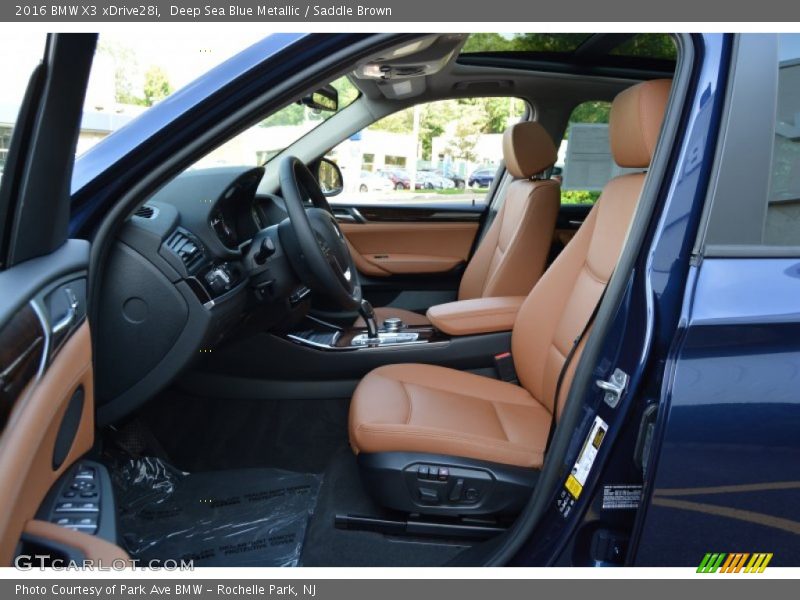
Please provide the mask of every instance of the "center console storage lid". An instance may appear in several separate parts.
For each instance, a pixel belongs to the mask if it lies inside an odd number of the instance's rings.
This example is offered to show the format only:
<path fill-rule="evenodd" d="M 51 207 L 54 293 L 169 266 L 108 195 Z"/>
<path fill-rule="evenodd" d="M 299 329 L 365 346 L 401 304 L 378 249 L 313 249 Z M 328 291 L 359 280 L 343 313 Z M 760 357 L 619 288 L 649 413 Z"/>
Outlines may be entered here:
<path fill-rule="evenodd" d="M 428 308 L 427 317 L 435 328 L 447 334 L 455 336 L 508 331 L 512 329 L 519 309 L 525 299 L 525 296 L 512 296 L 508 297 L 491 297 L 466 300 L 442 304 Z"/>

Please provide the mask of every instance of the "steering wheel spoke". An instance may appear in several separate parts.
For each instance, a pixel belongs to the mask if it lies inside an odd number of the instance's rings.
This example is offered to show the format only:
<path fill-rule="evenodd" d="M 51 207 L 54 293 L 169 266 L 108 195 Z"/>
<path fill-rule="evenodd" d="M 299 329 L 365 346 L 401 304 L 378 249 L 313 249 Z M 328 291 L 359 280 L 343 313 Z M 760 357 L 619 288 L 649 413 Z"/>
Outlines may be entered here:
<path fill-rule="evenodd" d="M 280 183 L 289 218 L 293 240 L 290 246 L 296 246 L 298 251 L 287 253 L 298 274 L 309 287 L 330 297 L 346 310 L 356 310 L 361 302 L 361 288 L 356 270 L 346 241 L 316 180 L 306 166 L 296 157 L 289 156 L 283 159 L 280 168 Z M 314 208 L 307 208 L 305 202 L 309 197 Z"/>

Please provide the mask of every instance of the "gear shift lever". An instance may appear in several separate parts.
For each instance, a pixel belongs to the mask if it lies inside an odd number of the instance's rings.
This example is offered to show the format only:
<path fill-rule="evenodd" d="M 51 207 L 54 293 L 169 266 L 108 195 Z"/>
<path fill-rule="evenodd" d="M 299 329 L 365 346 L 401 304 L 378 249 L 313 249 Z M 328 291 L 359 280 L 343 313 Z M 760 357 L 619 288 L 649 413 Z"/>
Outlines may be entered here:
<path fill-rule="evenodd" d="M 367 327 L 367 334 L 370 339 L 378 339 L 378 326 L 374 310 L 371 304 L 366 299 L 362 299 L 361 303 L 359 307 L 359 312 Z"/>

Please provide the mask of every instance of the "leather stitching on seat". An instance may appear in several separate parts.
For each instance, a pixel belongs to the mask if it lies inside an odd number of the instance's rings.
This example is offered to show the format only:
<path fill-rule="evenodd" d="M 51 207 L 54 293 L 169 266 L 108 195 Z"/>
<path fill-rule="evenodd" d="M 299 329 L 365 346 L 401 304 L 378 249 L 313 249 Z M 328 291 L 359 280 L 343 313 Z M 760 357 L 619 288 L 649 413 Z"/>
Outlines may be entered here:
<path fill-rule="evenodd" d="M 460 391 L 456 391 L 426 383 L 423 384 L 411 382 L 405 382 L 399 379 L 395 379 L 401 383 L 411 383 L 420 387 L 442 392 L 465 398 L 479 400 L 484 402 L 495 403 L 497 402 L 522 406 L 533 406 L 538 405 L 544 408 L 538 400 L 528 393 L 528 397 L 531 402 L 512 400 L 508 398 L 495 398 L 490 400 L 483 396 L 474 395 Z M 517 386 L 512 386 L 516 388 Z"/>
<path fill-rule="evenodd" d="M 500 429 L 505 439 L 511 444 L 511 441 L 506 429 L 499 412 L 497 404 L 494 402 L 490 402 Z"/>
<path fill-rule="evenodd" d="M 498 236 L 498 241 L 495 247 L 492 258 L 489 263 L 486 276 L 481 289 L 481 296 L 484 296 L 491 282 L 497 273 L 499 266 L 502 262 L 505 254 L 505 251 L 500 248 L 500 240 Z"/>
<path fill-rule="evenodd" d="M 412 397 L 407 388 L 405 382 L 398 380 L 401 388 L 406 396 L 408 409 L 407 412 L 406 425 L 409 425 L 411 421 L 413 410 L 413 402 Z"/>

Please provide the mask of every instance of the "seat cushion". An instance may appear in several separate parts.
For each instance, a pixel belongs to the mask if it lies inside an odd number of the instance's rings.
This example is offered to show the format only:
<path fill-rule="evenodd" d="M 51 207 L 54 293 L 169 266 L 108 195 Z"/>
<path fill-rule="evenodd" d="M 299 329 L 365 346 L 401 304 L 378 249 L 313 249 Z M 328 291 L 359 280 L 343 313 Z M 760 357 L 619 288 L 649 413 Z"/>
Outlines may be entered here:
<path fill-rule="evenodd" d="M 541 468 L 551 421 L 551 413 L 523 388 L 506 382 L 442 367 L 419 364 L 397 364 L 376 368 L 362 380 L 355 391 L 350 408 L 350 440 L 355 452 L 371 453 L 384 452 L 420 452 L 461 457 L 529 468 Z"/>
<path fill-rule="evenodd" d="M 402 319 L 406 326 L 429 326 L 430 322 L 425 315 L 417 313 L 404 309 L 395 308 L 388 306 L 386 307 L 378 307 L 374 308 L 376 319 L 380 328 L 387 318 L 396 317 Z M 353 327 L 366 327 L 362 317 L 358 317 L 354 323 Z"/>

